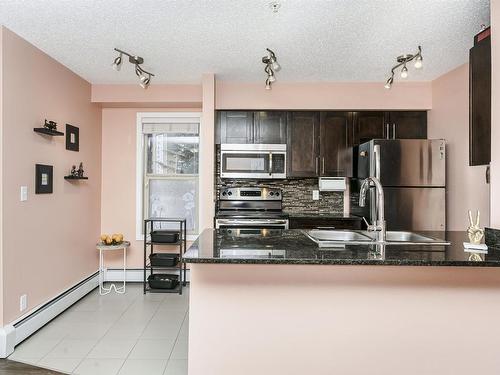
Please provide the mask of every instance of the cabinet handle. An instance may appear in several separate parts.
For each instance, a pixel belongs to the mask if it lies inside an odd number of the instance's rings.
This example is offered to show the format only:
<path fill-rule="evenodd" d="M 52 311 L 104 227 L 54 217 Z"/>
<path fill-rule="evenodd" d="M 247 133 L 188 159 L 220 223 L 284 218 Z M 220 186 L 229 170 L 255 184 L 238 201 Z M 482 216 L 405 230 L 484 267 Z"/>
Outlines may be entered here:
<path fill-rule="evenodd" d="M 322 175 L 326 174 L 325 173 L 325 159 L 326 158 L 322 157 Z"/>
<path fill-rule="evenodd" d="M 273 170 L 273 155 L 270 151 L 269 156 L 269 176 L 272 176 Z"/>
<path fill-rule="evenodd" d="M 390 139 L 390 134 L 389 123 L 387 123 L 386 126 L 386 139 Z"/>
<path fill-rule="evenodd" d="M 392 139 L 396 139 L 396 128 L 395 123 L 392 124 L 393 130 Z"/>
<path fill-rule="evenodd" d="M 315 162 L 315 173 L 318 174 L 319 172 L 319 158 L 317 155 Z"/>

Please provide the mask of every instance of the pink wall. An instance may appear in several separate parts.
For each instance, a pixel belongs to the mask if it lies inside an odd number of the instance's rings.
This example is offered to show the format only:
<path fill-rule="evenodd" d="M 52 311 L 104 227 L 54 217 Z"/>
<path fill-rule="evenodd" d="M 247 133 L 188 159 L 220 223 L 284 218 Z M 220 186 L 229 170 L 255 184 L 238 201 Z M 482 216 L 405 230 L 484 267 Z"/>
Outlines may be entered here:
<path fill-rule="evenodd" d="M 92 102 L 104 103 L 106 107 L 117 106 L 135 107 L 180 108 L 197 108 L 201 107 L 202 99 L 202 85 L 196 85 L 154 84 L 154 81 L 151 86 L 146 90 L 142 89 L 138 84 L 128 85 L 108 85 L 102 84 L 96 85 L 92 85 Z"/>
<path fill-rule="evenodd" d="M 399 375 L 420 375 L 424 374 L 459 375 L 473 374 L 496 375 L 500 373 L 500 361 L 498 355 L 498 339 L 500 335 L 500 325 L 490 323 L 497 320 L 500 309 L 500 270 L 492 268 L 345 266 L 223 265 L 193 264 L 191 268 L 188 375 L 233 375 L 276 374 L 299 375 L 307 374 L 324 375 L 338 374 L 347 375 L 374 374 Z"/>
<path fill-rule="evenodd" d="M 492 54 L 492 126 L 491 135 L 492 143 L 491 166 L 491 206 L 490 210 L 491 214 L 491 226 L 500 230 L 500 147 L 497 146 L 500 139 L 500 33 L 496 31 L 500 29 L 500 0 L 491 0 L 491 22 L 492 34 L 491 38 Z"/>
<path fill-rule="evenodd" d="M 391 90 L 386 90 L 381 82 L 309 83 L 283 83 L 277 82 L 270 91 L 264 89 L 264 82 L 254 83 L 223 82 L 219 81 L 216 85 L 216 109 L 306 109 L 310 110 L 319 109 L 331 110 L 338 109 L 352 110 L 385 109 L 430 109 L 432 105 L 432 91 L 430 82 L 397 82 Z"/>
<path fill-rule="evenodd" d="M 96 271 L 98 266 L 98 257 L 94 246 L 99 234 L 100 224 L 101 126 L 100 109 L 90 102 L 91 86 L 81 78 L 9 30 L 2 28 L 3 45 L 2 150 L 2 226 L 3 324 L 11 322 L 22 314 L 19 310 L 19 299 L 22 294 L 28 295 L 28 310 L 50 299 Z M 61 131 L 65 131 L 65 122 L 80 127 L 80 152 L 66 151 L 64 137 L 45 137 L 33 132 L 33 128 L 41 126 L 45 118 L 56 121 Z M 54 194 L 35 195 L 35 163 L 54 165 Z M 79 183 L 71 183 L 64 180 L 63 176 L 68 173 L 72 165 L 82 161 L 90 180 Z M 28 202 L 19 202 L 20 185 L 28 185 Z"/>
<path fill-rule="evenodd" d="M 136 134 L 137 112 L 164 112 L 165 108 L 150 108 L 146 110 L 139 108 L 102 108 L 102 183 L 101 206 L 101 233 L 110 233 L 122 232 L 126 239 L 131 241 L 127 262 L 128 268 L 143 268 L 143 241 L 136 241 Z M 110 265 L 120 266 L 122 261 L 120 255 L 106 257 Z M 187 111 L 200 112 L 199 108 L 189 109 L 173 109 L 170 111 Z"/>
<path fill-rule="evenodd" d="M 469 65 L 465 64 L 432 81 L 432 109 L 428 115 L 428 138 L 444 138 L 447 142 L 447 229 L 452 230 L 464 230 L 468 227 L 467 210 L 480 210 L 482 217 L 481 226 L 489 226 L 489 187 L 485 178 L 486 166 L 469 166 L 468 153 L 469 141 Z"/>

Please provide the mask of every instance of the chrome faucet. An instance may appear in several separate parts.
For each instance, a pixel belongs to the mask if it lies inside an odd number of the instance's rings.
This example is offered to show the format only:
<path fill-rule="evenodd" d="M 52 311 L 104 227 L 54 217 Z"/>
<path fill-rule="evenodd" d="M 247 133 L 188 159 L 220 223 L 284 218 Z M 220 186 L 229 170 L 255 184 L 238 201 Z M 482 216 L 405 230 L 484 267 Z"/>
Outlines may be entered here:
<path fill-rule="evenodd" d="M 371 184 L 375 185 L 377 194 L 376 207 L 377 217 L 372 225 L 368 223 L 365 218 L 364 219 L 368 227 L 368 231 L 375 231 L 379 233 L 377 237 L 377 241 L 382 242 L 386 242 L 386 225 L 384 211 L 384 193 L 383 188 L 378 178 L 372 177 L 367 177 L 363 182 L 360 189 L 359 206 L 364 208 L 366 199 L 366 194 Z"/>

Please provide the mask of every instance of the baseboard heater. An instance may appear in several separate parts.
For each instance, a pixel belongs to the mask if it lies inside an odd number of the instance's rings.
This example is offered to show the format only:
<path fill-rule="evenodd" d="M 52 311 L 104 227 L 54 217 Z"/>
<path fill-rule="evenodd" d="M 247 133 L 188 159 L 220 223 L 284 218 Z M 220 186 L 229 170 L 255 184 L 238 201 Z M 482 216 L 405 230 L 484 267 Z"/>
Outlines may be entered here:
<path fill-rule="evenodd" d="M 14 347 L 23 341 L 52 320 L 97 287 L 98 287 L 98 272 L 96 272 L 56 297 L 42 305 L 10 324 L 0 329 L 0 358 L 5 358 L 14 351 Z"/>

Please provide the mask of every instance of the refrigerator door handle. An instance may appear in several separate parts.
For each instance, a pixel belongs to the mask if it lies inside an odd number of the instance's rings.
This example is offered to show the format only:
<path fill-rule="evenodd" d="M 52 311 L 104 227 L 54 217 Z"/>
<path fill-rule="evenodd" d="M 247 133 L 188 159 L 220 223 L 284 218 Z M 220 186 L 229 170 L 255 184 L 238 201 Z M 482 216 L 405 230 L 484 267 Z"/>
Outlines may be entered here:
<path fill-rule="evenodd" d="M 375 176 L 380 182 L 380 145 L 374 145 L 374 150 L 375 168 Z"/>
<path fill-rule="evenodd" d="M 388 122 L 386 125 L 386 134 L 385 139 L 390 139 L 390 129 L 389 125 L 390 126 Z"/>
<path fill-rule="evenodd" d="M 392 125 L 393 130 L 392 139 L 396 139 L 396 126 L 394 122 Z"/>

